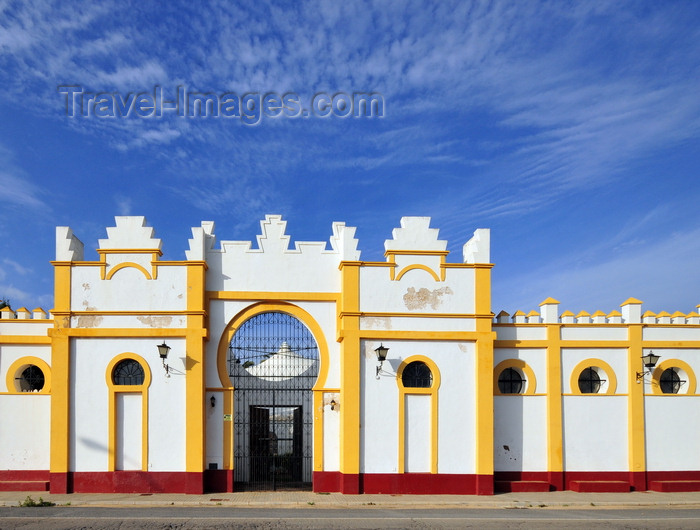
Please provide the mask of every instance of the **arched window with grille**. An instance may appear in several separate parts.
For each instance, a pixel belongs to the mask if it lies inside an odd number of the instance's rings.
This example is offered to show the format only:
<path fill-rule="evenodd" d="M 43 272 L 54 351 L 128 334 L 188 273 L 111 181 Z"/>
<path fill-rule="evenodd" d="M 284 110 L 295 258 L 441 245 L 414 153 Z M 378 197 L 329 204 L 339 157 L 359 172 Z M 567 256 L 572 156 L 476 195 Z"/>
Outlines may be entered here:
<path fill-rule="evenodd" d="M 134 359 L 128 358 L 117 363 L 112 372 L 112 380 L 115 385 L 142 385 L 145 377 L 143 368 L 139 362 Z"/>
<path fill-rule="evenodd" d="M 405 388 L 430 388 L 433 380 L 432 373 L 429 367 L 423 361 L 415 361 L 410 363 L 403 369 L 402 376 L 402 383 Z"/>

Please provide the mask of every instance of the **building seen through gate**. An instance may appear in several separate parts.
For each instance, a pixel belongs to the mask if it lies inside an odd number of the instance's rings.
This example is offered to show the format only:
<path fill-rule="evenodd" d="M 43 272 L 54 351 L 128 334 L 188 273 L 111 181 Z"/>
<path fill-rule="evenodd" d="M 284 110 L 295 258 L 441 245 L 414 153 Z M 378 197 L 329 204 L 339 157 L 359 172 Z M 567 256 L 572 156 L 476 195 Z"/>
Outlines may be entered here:
<path fill-rule="evenodd" d="M 235 333 L 230 345 L 229 372 L 234 389 L 234 480 L 238 490 L 312 489 L 312 460 L 313 408 L 312 389 L 318 375 L 319 357 L 315 340 L 304 324 L 288 314 L 279 312 L 260 313 L 246 321 Z"/>

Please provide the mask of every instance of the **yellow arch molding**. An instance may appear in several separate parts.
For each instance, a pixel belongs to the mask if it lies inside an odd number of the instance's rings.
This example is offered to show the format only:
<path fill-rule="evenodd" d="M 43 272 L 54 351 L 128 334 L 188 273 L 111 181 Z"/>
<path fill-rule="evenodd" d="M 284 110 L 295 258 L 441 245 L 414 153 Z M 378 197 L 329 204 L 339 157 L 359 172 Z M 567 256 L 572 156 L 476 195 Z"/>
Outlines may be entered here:
<path fill-rule="evenodd" d="M 525 392 L 517 395 L 531 395 L 535 394 L 537 384 L 535 374 L 529 365 L 524 361 L 520 359 L 506 359 L 498 364 L 494 369 L 493 374 L 493 379 L 494 395 L 515 395 L 513 394 L 502 394 L 498 386 L 498 379 L 501 372 L 508 368 L 514 368 L 519 370 L 524 374 L 527 381 Z"/>
<path fill-rule="evenodd" d="M 252 305 L 239 312 L 229 323 L 222 334 L 217 348 L 217 370 L 222 388 L 227 397 L 224 401 L 224 417 L 232 417 L 234 408 L 234 389 L 229 377 L 226 362 L 229 345 L 236 331 L 249 319 L 259 314 L 269 312 L 283 312 L 296 318 L 307 326 L 314 338 L 318 346 L 320 363 L 319 374 L 313 388 L 314 424 L 313 433 L 313 463 L 314 471 L 323 471 L 323 391 L 326 384 L 329 368 L 329 352 L 325 336 L 320 326 L 308 312 L 298 306 L 282 301 L 277 302 L 261 302 Z M 223 467 L 228 470 L 233 468 L 233 447 L 232 428 L 224 426 L 224 458 Z"/>
<path fill-rule="evenodd" d="M 27 356 L 18 359 L 11 364 L 6 373 L 6 387 L 8 392 L 14 394 L 51 394 L 51 370 L 48 364 L 43 360 L 37 357 L 31 356 Z M 35 365 L 44 373 L 44 386 L 39 392 L 22 392 L 16 379 L 21 376 L 22 372 L 31 365 Z"/>
<path fill-rule="evenodd" d="M 437 366 L 432 359 L 422 355 L 415 355 L 403 360 L 397 371 L 397 383 L 399 390 L 399 402 L 398 457 L 398 473 L 405 473 L 405 395 L 429 395 L 431 399 L 431 423 L 430 427 L 431 445 L 431 468 L 430 473 L 437 474 L 438 470 L 438 392 L 441 381 L 440 373 Z M 432 385 L 427 388 L 404 387 L 402 379 L 403 371 L 408 364 L 418 361 L 425 363 L 432 372 Z"/>
<path fill-rule="evenodd" d="M 608 383 L 607 391 L 597 395 L 611 395 L 615 394 L 617 383 L 616 376 L 611 366 L 603 360 L 596 358 L 589 358 L 578 363 L 573 370 L 570 379 L 570 383 L 571 393 L 577 395 L 583 395 L 588 396 L 597 394 L 585 394 L 580 391 L 578 381 L 580 375 L 585 369 L 590 367 L 602 369 L 605 373 Z"/>
<path fill-rule="evenodd" d="M 403 275 L 412 270 L 418 269 L 426 271 L 433 277 L 435 281 L 440 281 L 440 279 L 433 269 L 423 264 L 413 264 L 402 268 L 395 278 L 396 282 L 401 279 Z"/>
<path fill-rule="evenodd" d="M 116 393 L 122 393 L 141 394 L 142 410 L 142 471 L 148 471 L 148 395 L 148 391 L 152 378 L 150 368 L 145 359 L 135 353 L 125 352 L 114 357 L 108 365 L 105 373 L 106 381 L 109 391 L 108 419 L 109 423 L 108 448 L 108 471 L 113 472 L 116 467 L 116 417 Z M 140 364 L 144 372 L 144 382 L 140 385 L 114 385 L 112 378 L 113 370 L 118 363 L 126 359 L 133 359 Z"/>
<path fill-rule="evenodd" d="M 134 262 L 124 262 L 115 266 L 109 270 L 105 277 L 106 280 L 110 280 L 114 275 L 118 271 L 125 268 L 134 268 L 138 270 L 149 280 L 153 279 L 150 273 L 142 266 Z"/>
<path fill-rule="evenodd" d="M 652 393 L 655 395 L 695 395 L 696 391 L 697 383 L 695 374 L 689 364 L 681 360 L 675 359 L 669 359 L 658 364 L 652 374 Z M 679 394 L 663 394 L 660 387 L 660 378 L 662 373 L 669 368 L 678 368 L 684 371 L 687 376 L 687 391 Z"/>

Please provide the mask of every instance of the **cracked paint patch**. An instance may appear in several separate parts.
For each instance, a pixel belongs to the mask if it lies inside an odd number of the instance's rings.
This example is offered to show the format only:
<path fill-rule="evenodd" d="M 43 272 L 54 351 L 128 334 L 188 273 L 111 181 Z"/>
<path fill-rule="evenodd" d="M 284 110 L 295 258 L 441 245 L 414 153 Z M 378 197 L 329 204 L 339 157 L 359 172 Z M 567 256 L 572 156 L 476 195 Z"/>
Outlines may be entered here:
<path fill-rule="evenodd" d="M 172 320 L 172 316 L 138 316 L 137 319 L 138 321 L 147 326 L 154 328 L 161 328 L 170 327 Z"/>
<path fill-rule="evenodd" d="M 409 287 L 406 293 L 403 297 L 404 303 L 408 310 L 419 310 L 429 306 L 434 310 L 438 308 L 442 303 L 442 296 L 454 294 L 450 287 L 443 287 L 432 291 L 426 288 L 420 288 L 417 292 L 414 287 Z"/>

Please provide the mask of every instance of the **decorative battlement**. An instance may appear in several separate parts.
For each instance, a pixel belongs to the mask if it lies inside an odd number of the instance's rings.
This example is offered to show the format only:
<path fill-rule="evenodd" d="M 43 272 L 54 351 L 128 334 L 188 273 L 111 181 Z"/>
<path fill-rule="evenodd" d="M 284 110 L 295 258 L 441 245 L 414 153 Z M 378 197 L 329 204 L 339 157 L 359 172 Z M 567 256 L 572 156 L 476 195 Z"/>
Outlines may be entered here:
<path fill-rule="evenodd" d="M 161 240 L 154 237 L 154 229 L 146 224 L 146 220 L 144 216 L 115 216 L 116 227 L 106 227 L 108 238 L 99 240 L 99 250 L 129 250 L 133 249 L 148 250 L 161 250 Z"/>
<path fill-rule="evenodd" d="M 540 312 L 533 310 L 526 314 L 518 309 L 512 316 L 504 310 L 495 316 L 495 324 L 548 324 L 552 323 L 573 324 L 625 324 L 636 323 L 651 324 L 696 325 L 700 324 L 700 314 L 695 311 L 686 314 L 678 311 L 672 314 L 664 311 L 657 314 L 647 310 L 643 315 L 641 311 L 642 301 L 630 298 L 621 304 L 622 312 L 614 310 L 607 314 L 599 310 L 591 314 L 583 310 L 577 314 L 567 310 L 559 315 L 559 302 L 552 298 L 548 298 L 540 304 Z M 695 306 L 700 309 L 700 305 Z"/>
<path fill-rule="evenodd" d="M 0 319 L 7 320 L 44 320 L 51 317 L 41 308 L 36 308 L 31 311 L 23 307 L 15 311 L 9 307 L 0 308 Z"/>
<path fill-rule="evenodd" d="M 221 241 L 221 250 L 214 249 L 216 238 L 214 234 L 214 223 L 209 221 L 203 222 L 201 227 L 192 228 L 193 238 L 189 240 L 190 248 L 186 253 L 187 259 L 206 259 L 206 254 L 220 252 L 236 255 L 249 254 L 267 254 L 271 255 L 292 254 L 318 255 L 325 254 L 339 254 L 340 260 L 359 260 L 360 252 L 357 248 L 358 240 L 354 238 L 356 228 L 347 226 L 341 222 L 334 222 L 332 226 L 333 234 L 330 239 L 331 249 L 328 251 L 326 242 L 308 242 L 297 241 L 293 250 L 289 248 L 290 236 L 286 234 L 286 223 L 280 215 L 266 215 L 265 219 L 260 222 L 261 232 L 257 237 L 257 248 L 252 248 L 252 241 Z"/>

